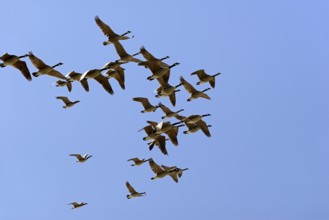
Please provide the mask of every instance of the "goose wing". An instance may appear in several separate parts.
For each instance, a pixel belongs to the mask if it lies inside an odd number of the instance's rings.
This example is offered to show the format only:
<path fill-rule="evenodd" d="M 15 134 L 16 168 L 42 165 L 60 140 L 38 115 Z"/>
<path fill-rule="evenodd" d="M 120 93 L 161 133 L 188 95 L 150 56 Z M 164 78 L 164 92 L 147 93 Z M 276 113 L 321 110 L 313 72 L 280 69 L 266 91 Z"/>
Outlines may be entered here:
<path fill-rule="evenodd" d="M 132 187 L 128 181 L 126 181 L 126 186 L 130 193 L 132 194 L 137 193 L 135 189 Z"/>
<path fill-rule="evenodd" d="M 169 108 L 162 104 L 160 106 L 161 109 L 166 115 L 169 114 L 173 113 Z"/>
<path fill-rule="evenodd" d="M 60 99 L 66 104 L 68 104 L 72 102 L 67 98 L 69 97 L 63 96 L 58 96 L 55 98 Z"/>
<path fill-rule="evenodd" d="M 97 16 L 95 16 L 95 21 L 99 28 L 102 30 L 103 34 L 110 38 L 113 37 L 115 37 L 117 34 L 106 24 Z"/>
<path fill-rule="evenodd" d="M 108 80 L 108 78 L 107 78 L 101 74 L 96 77 L 94 79 L 103 86 L 103 87 L 108 93 L 113 94 L 114 92 Z"/>
<path fill-rule="evenodd" d="M 77 158 L 79 160 L 83 160 L 84 159 L 81 154 L 71 154 L 68 156 L 73 156 Z"/>
<path fill-rule="evenodd" d="M 140 49 L 140 51 L 145 59 L 149 61 L 151 61 L 158 60 L 158 59 L 154 57 L 151 53 L 146 50 L 144 46 L 143 45 Z"/>
<path fill-rule="evenodd" d="M 190 93 L 195 93 L 199 91 L 197 90 L 189 83 L 188 83 L 181 75 L 180 80 L 184 87 L 186 91 Z"/>
<path fill-rule="evenodd" d="M 176 102 L 176 95 L 175 94 L 177 93 L 174 92 L 169 95 L 169 99 L 172 105 L 175 106 Z"/>
<path fill-rule="evenodd" d="M 129 55 L 125 50 L 120 42 L 115 42 L 114 45 L 117 53 L 121 58 Z"/>
<path fill-rule="evenodd" d="M 47 75 L 51 76 L 65 80 L 67 79 L 65 76 L 58 71 L 54 69 L 52 69 Z"/>
<path fill-rule="evenodd" d="M 83 87 L 85 90 L 85 91 L 89 92 L 89 85 L 87 79 L 82 79 L 80 82 Z"/>
<path fill-rule="evenodd" d="M 205 73 L 204 69 L 201 69 L 196 71 L 190 74 L 193 75 L 197 75 L 200 80 L 208 76 L 209 76 L 209 75 Z"/>
<path fill-rule="evenodd" d="M 25 61 L 18 60 L 13 66 L 18 69 L 20 70 L 20 71 L 27 80 L 31 81 L 32 79 L 32 78 L 26 63 Z"/>
<path fill-rule="evenodd" d="M 34 67 L 38 68 L 36 69 L 41 69 L 46 67 L 49 66 L 45 64 L 42 60 L 37 57 L 31 52 L 29 52 L 29 56 L 28 56 L 30 60 Z"/>
<path fill-rule="evenodd" d="M 170 172 L 169 175 L 176 183 L 178 183 L 178 179 L 177 172 Z"/>
<path fill-rule="evenodd" d="M 126 161 L 132 161 L 136 163 L 141 162 L 143 161 L 136 157 L 134 158 L 132 158 Z"/>
<path fill-rule="evenodd" d="M 144 108 L 148 108 L 152 106 L 148 99 L 146 98 L 140 97 L 137 97 L 133 98 L 133 101 L 136 101 L 142 103 L 142 104 Z"/>
<path fill-rule="evenodd" d="M 179 127 L 175 126 L 168 131 L 166 133 L 168 136 L 171 142 L 176 146 L 178 145 L 178 141 L 177 137 L 178 133 L 178 128 Z"/>
<path fill-rule="evenodd" d="M 197 122 L 196 121 L 196 125 L 200 127 L 200 128 L 207 137 L 210 137 L 211 135 L 207 124 L 201 119 Z"/>
<path fill-rule="evenodd" d="M 155 142 L 157 146 L 158 146 L 160 150 L 164 155 L 168 155 L 168 153 L 166 147 L 166 140 L 165 136 L 161 135 L 156 138 L 156 142 Z"/>
<path fill-rule="evenodd" d="M 152 160 L 151 161 L 150 159 L 149 164 L 153 172 L 157 174 L 158 173 L 160 173 L 164 171 L 161 167 Z"/>

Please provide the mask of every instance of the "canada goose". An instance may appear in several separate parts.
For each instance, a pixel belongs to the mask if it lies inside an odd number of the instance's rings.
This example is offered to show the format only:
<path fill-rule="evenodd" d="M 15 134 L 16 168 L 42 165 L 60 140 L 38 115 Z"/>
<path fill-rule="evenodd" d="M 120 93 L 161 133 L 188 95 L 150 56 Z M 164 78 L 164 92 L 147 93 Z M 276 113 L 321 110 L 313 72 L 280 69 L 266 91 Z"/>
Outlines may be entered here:
<path fill-rule="evenodd" d="M 75 104 L 81 102 L 78 100 L 73 102 L 68 99 L 68 97 L 64 96 L 59 96 L 55 98 L 60 99 L 65 103 L 65 107 L 64 105 L 63 108 L 68 108 L 74 106 Z"/>
<path fill-rule="evenodd" d="M 159 105 L 161 109 L 165 114 L 166 115 L 161 117 L 162 119 L 174 117 L 174 116 L 178 115 L 179 112 L 184 111 L 184 109 L 181 109 L 175 112 L 172 111 L 167 107 L 160 102 L 158 105 Z"/>
<path fill-rule="evenodd" d="M 75 156 L 77 159 L 76 163 L 77 162 L 78 162 L 82 163 L 86 161 L 93 156 L 88 154 L 83 155 L 79 154 L 71 154 L 68 156 Z"/>
<path fill-rule="evenodd" d="M 140 159 L 136 157 L 134 158 L 132 158 L 126 161 L 132 161 L 135 163 L 130 165 L 132 166 L 139 166 L 150 160 L 151 160 L 151 158 L 146 160 L 144 159 Z"/>
<path fill-rule="evenodd" d="M 135 56 L 141 53 L 139 52 L 131 55 L 126 52 L 121 43 L 117 42 L 115 43 L 114 44 L 115 48 L 118 55 L 119 55 L 120 59 L 115 62 L 134 62 L 138 63 L 142 62 L 142 61 L 134 57 Z"/>
<path fill-rule="evenodd" d="M 82 80 L 86 79 L 91 78 L 95 79 L 98 83 L 100 83 L 107 92 L 111 94 L 114 94 L 114 92 L 108 80 L 109 79 L 100 73 L 108 68 L 103 68 L 101 69 L 94 69 L 88 70 L 83 74 L 81 76 L 79 81 L 81 82 Z"/>
<path fill-rule="evenodd" d="M 177 63 L 175 63 L 168 67 L 155 67 L 157 68 L 150 67 L 150 71 L 151 70 L 153 74 L 151 76 L 147 77 L 148 81 L 149 79 L 150 81 L 161 77 L 167 73 L 170 73 L 170 69 L 180 64 L 180 63 L 175 62 Z"/>
<path fill-rule="evenodd" d="M 138 65 L 143 66 L 146 68 L 148 68 L 148 65 L 153 64 L 160 65 L 158 66 L 165 67 L 169 67 L 169 65 L 163 62 L 162 61 L 169 58 L 169 56 L 164 57 L 160 59 L 157 58 L 153 56 L 150 52 L 146 50 L 144 46 L 140 48 L 140 51 L 143 56 L 147 61 L 138 63 Z"/>
<path fill-rule="evenodd" d="M 145 140 L 156 139 L 159 135 L 160 134 L 155 134 L 156 131 L 152 125 L 147 125 L 149 126 L 146 126 L 142 128 L 139 130 L 137 131 L 141 131 L 144 130 L 146 132 L 147 136 L 143 137 L 144 142 Z"/>
<path fill-rule="evenodd" d="M 74 71 L 69 72 L 66 76 L 68 81 L 79 81 L 86 92 L 89 92 L 89 86 L 88 82 L 86 78 L 81 80 L 80 81 L 82 74 L 80 73 L 78 73 Z"/>
<path fill-rule="evenodd" d="M 1 69 L 2 68 L 7 66 L 11 66 L 19 70 L 28 81 L 31 81 L 32 79 L 31 75 L 27 66 L 26 62 L 18 59 L 30 56 L 27 54 L 21 56 L 11 55 L 7 53 L 4 53 L 0 58 L 0 59 L 4 62 L 0 64 Z"/>
<path fill-rule="evenodd" d="M 161 97 L 165 97 L 168 96 L 170 101 L 173 106 L 175 106 L 176 102 L 176 97 L 175 93 L 180 91 L 181 90 L 177 89 L 178 87 L 182 86 L 182 83 L 179 84 L 175 86 L 171 86 L 168 82 L 164 81 L 163 77 L 159 77 L 161 78 L 157 78 L 157 79 L 160 84 L 159 88 L 157 88 L 157 94 L 154 96 L 157 98 Z"/>
<path fill-rule="evenodd" d="M 172 124 L 169 122 L 162 122 L 158 123 L 151 121 L 146 121 L 153 126 L 155 130 L 155 134 L 159 134 L 166 133 L 172 143 L 176 146 L 178 145 L 178 141 L 177 137 L 178 133 L 178 128 L 185 125 L 180 124 L 181 122 L 174 123 Z"/>
<path fill-rule="evenodd" d="M 144 108 L 145 109 L 140 112 L 142 113 L 151 112 L 155 112 L 158 107 L 159 109 L 159 106 L 158 105 L 154 106 L 150 104 L 149 100 L 146 98 L 140 97 L 136 97 L 132 99 L 134 100 L 132 101 L 136 101 L 142 103 L 142 104 Z"/>
<path fill-rule="evenodd" d="M 175 166 L 170 167 L 162 165 L 161 166 L 162 168 L 170 172 L 171 173 L 176 173 L 180 179 L 184 171 L 189 170 L 189 168 L 186 168 L 182 169 Z"/>
<path fill-rule="evenodd" d="M 211 116 L 211 114 L 206 114 L 202 115 L 191 115 L 187 117 L 179 115 L 175 115 L 176 119 L 180 120 L 181 122 L 185 122 L 191 124 L 193 124 L 197 122 L 201 119 L 205 117 Z"/>
<path fill-rule="evenodd" d="M 144 192 L 140 192 L 142 193 L 137 192 L 130 184 L 127 180 L 126 182 L 126 186 L 129 191 L 131 194 L 127 195 L 128 200 L 129 199 L 137 197 L 145 196 L 147 194 Z"/>
<path fill-rule="evenodd" d="M 197 75 L 200 81 L 196 83 L 198 84 L 196 85 L 198 85 L 209 82 L 209 83 L 213 89 L 214 87 L 215 89 L 215 77 L 221 74 L 222 73 L 217 73 L 213 75 L 209 75 L 205 73 L 204 69 L 201 69 L 194 72 L 190 74 L 193 75 Z"/>
<path fill-rule="evenodd" d="M 69 92 L 71 92 L 72 88 L 72 83 L 69 81 L 57 80 L 56 83 L 56 87 L 62 87 L 66 86 Z"/>
<path fill-rule="evenodd" d="M 72 209 L 80 208 L 81 207 L 88 204 L 89 203 L 81 202 L 79 203 L 75 202 L 71 202 L 73 203 L 69 203 L 68 205 L 72 205 L 73 206 Z"/>
<path fill-rule="evenodd" d="M 120 86 L 124 91 L 125 89 L 125 78 L 124 71 L 125 69 L 120 66 L 116 67 L 112 69 L 110 69 L 105 73 L 107 76 L 107 78 L 113 78 L 117 80 Z"/>
<path fill-rule="evenodd" d="M 158 146 L 158 147 L 162 153 L 162 154 L 167 155 L 168 155 L 168 153 L 166 147 L 166 141 L 170 139 L 165 138 L 165 136 L 161 135 L 157 135 L 157 137 L 152 140 L 152 141 L 148 143 L 150 152 L 153 149 L 154 145 Z"/>
<path fill-rule="evenodd" d="M 181 76 L 180 79 L 180 80 L 184 87 L 186 91 L 190 93 L 191 94 L 190 98 L 187 99 L 187 101 L 192 101 L 190 100 L 196 99 L 201 97 L 207 99 L 211 100 L 209 99 L 211 99 L 207 94 L 203 93 L 207 91 L 211 88 L 208 88 L 202 91 L 199 91 L 197 90 Z"/>
<path fill-rule="evenodd" d="M 95 16 L 95 21 L 96 23 L 102 31 L 104 35 L 105 35 L 108 37 L 107 41 L 103 42 L 104 47 L 105 46 L 109 44 L 117 42 L 120 40 L 126 40 L 134 37 L 135 36 L 129 37 L 124 35 L 126 35 L 132 32 L 128 31 L 121 35 L 116 34 L 110 27 L 106 24 L 97 16 Z"/>
<path fill-rule="evenodd" d="M 47 75 L 59 78 L 60 79 L 66 80 L 66 77 L 56 70 L 54 68 L 63 64 L 63 63 L 60 62 L 56 64 L 53 66 L 46 65 L 42 60 L 37 57 L 31 52 L 30 51 L 28 56 L 30 60 L 34 67 L 35 67 L 39 70 L 38 71 L 31 74 L 36 77 L 37 77 L 41 75 Z"/>
<path fill-rule="evenodd" d="M 200 130 L 201 129 L 206 136 L 209 137 L 211 136 L 210 132 L 208 128 L 212 126 L 211 125 L 207 125 L 202 119 L 200 120 L 195 124 L 193 124 L 185 123 L 185 124 L 188 129 L 189 130 L 187 130 L 183 132 L 185 134 L 189 134 L 194 133 Z"/>
<path fill-rule="evenodd" d="M 168 175 L 172 177 L 173 180 L 177 183 L 178 181 L 177 176 L 176 178 L 174 173 L 169 171 L 168 169 L 168 171 L 159 166 L 158 164 L 153 161 L 155 160 L 151 160 L 150 159 L 149 164 L 152 170 L 155 174 L 155 176 L 150 179 L 153 180 L 157 179 L 162 178 Z"/>

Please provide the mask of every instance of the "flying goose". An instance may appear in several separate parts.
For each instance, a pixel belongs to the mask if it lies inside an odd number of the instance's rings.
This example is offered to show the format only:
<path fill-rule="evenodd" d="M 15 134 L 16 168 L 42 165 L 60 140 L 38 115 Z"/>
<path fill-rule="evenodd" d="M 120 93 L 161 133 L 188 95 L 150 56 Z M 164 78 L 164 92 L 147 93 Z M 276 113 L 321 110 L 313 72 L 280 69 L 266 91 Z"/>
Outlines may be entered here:
<path fill-rule="evenodd" d="M 103 42 L 104 47 L 105 46 L 109 44 L 117 42 L 120 40 L 126 40 L 134 37 L 135 36 L 129 37 L 124 35 L 126 35 L 132 32 L 130 31 L 128 31 L 121 35 L 116 34 L 110 27 L 106 24 L 97 16 L 95 16 L 95 21 L 96 23 L 102 31 L 104 35 L 105 35 L 108 37 L 107 41 Z"/>
<path fill-rule="evenodd" d="M 210 130 L 209 132 L 209 127 L 211 127 L 211 125 L 207 125 L 202 119 L 200 120 L 195 124 L 193 124 L 185 123 L 185 124 L 188 129 L 189 130 L 187 130 L 182 133 L 187 134 L 194 133 L 200 130 L 200 128 L 207 137 L 211 137 Z"/>
<path fill-rule="evenodd" d="M 145 109 L 140 112 L 142 113 L 151 112 L 155 112 L 158 107 L 159 109 L 159 106 L 157 105 L 154 106 L 152 105 L 151 104 L 147 98 L 141 97 L 137 97 L 133 98 L 133 101 L 140 102 L 143 106 L 144 108 Z"/>
<path fill-rule="evenodd" d="M 197 75 L 200 81 L 196 83 L 198 84 L 196 85 L 198 85 L 209 82 L 209 83 L 213 89 L 214 87 L 215 89 L 215 77 L 221 74 L 222 73 L 217 73 L 213 75 L 209 75 L 205 73 L 204 69 L 201 69 L 194 72 L 190 74 L 193 75 Z"/>
<path fill-rule="evenodd" d="M 107 76 L 107 78 L 113 78 L 117 80 L 120 86 L 124 91 L 125 89 L 125 78 L 124 71 L 125 69 L 120 66 L 118 66 L 112 69 L 110 69 L 105 73 Z"/>
<path fill-rule="evenodd" d="M 81 73 L 78 73 L 74 71 L 69 72 L 66 76 L 68 81 L 72 82 L 75 81 L 79 81 L 86 92 L 89 92 L 89 85 L 87 79 L 87 78 L 80 80 L 82 75 Z"/>
<path fill-rule="evenodd" d="M 149 68 L 152 72 L 152 75 L 148 77 L 146 78 L 151 81 L 152 80 L 159 78 L 165 75 L 166 74 L 170 73 L 170 69 L 180 64 L 180 63 L 177 62 L 173 64 L 168 67 L 163 67 L 155 65 L 150 65 Z"/>
<path fill-rule="evenodd" d="M 181 178 L 184 171 L 189 170 L 189 168 L 186 168 L 182 169 L 175 166 L 170 167 L 162 165 L 161 166 L 162 168 L 170 172 L 171 173 L 173 173 L 177 174 L 178 177 Z"/>
<path fill-rule="evenodd" d="M 73 102 L 68 99 L 68 97 L 64 96 L 59 96 L 55 98 L 60 99 L 65 103 L 65 106 L 62 107 L 65 108 L 65 109 L 71 107 L 75 105 L 75 104 L 81 102 L 78 100 Z"/>
<path fill-rule="evenodd" d="M 69 81 L 57 80 L 56 83 L 56 87 L 65 87 L 65 85 L 70 93 L 72 89 L 72 85 L 71 81 L 67 80 Z"/>
<path fill-rule="evenodd" d="M 162 154 L 167 155 L 168 155 L 168 153 L 166 147 L 166 141 L 170 139 L 165 138 L 165 136 L 161 135 L 157 135 L 157 137 L 152 140 L 152 141 L 148 143 L 150 152 L 153 149 L 154 145 L 158 146 L 158 147 L 162 153 Z"/>
<path fill-rule="evenodd" d="M 144 142 L 146 140 L 155 139 L 160 135 L 155 133 L 156 131 L 152 125 L 148 125 L 144 127 L 137 131 L 141 131 L 144 130 L 146 132 L 147 136 L 143 137 Z M 155 121 L 154 123 L 156 123 Z"/>
<path fill-rule="evenodd" d="M 173 180 L 177 183 L 178 181 L 177 174 L 173 173 L 175 172 L 170 172 L 168 169 L 168 171 L 164 169 L 156 163 L 155 164 L 154 160 L 150 160 L 149 163 L 150 166 L 152 171 L 155 173 L 155 176 L 150 179 L 153 180 L 157 179 L 162 178 L 168 175 L 172 177 Z"/>
<path fill-rule="evenodd" d="M 164 57 L 160 59 L 154 57 L 149 51 L 148 52 L 144 46 L 140 48 L 140 51 L 143 56 L 147 61 L 141 62 L 137 64 L 146 68 L 148 68 L 149 65 L 153 64 L 158 65 L 162 67 L 169 67 L 169 65 L 163 62 L 162 61 L 169 58 L 169 56 Z"/>
<path fill-rule="evenodd" d="M 42 60 L 37 57 L 31 52 L 30 51 L 28 56 L 30 60 L 34 67 L 35 67 L 39 70 L 38 71 L 31 74 L 36 77 L 37 77 L 41 75 L 47 75 L 55 77 L 60 79 L 67 80 L 65 76 L 63 75 L 58 71 L 54 69 L 54 68 L 63 64 L 63 63 L 60 62 L 56 64 L 53 66 L 46 65 Z"/>
<path fill-rule="evenodd" d="M 11 55 L 7 53 L 4 53 L 0 58 L 3 62 L 4 63 L 0 63 L 0 67 L 2 68 L 7 66 L 11 66 L 19 70 L 28 81 L 31 81 L 32 79 L 32 78 L 26 63 L 25 61 L 21 61 L 20 58 L 23 58 L 29 56 L 28 54 L 23 55 L 21 56 Z"/>
<path fill-rule="evenodd" d="M 100 73 L 108 68 L 102 68 L 100 69 L 94 69 L 88 70 L 83 74 L 81 76 L 79 80 L 80 82 L 85 79 L 91 78 L 95 79 L 98 83 L 100 83 L 107 92 L 111 94 L 114 94 L 114 92 L 108 80 L 109 79 Z"/>
<path fill-rule="evenodd" d="M 184 109 L 180 109 L 180 110 L 174 112 L 172 111 L 167 107 L 160 102 L 158 105 L 159 105 L 161 109 L 165 114 L 165 115 L 161 117 L 162 119 L 174 117 L 174 116 L 178 115 L 179 112 L 184 111 Z"/>
<path fill-rule="evenodd" d="M 132 161 L 135 163 L 130 165 L 132 166 L 139 166 L 150 160 L 151 160 L 151 158 L 146 160 L 144 159 L 140 159 L 136 157 L 134 158 L 132 158 L 126 161 Z"/>
<path fill-rule="evenodd" d="M 127 180 L 126 182 L 126 186 L 129 191 L 131 194 L 127 195 L 128 200 L 129 199 L 137 197 L 145 196 L 147 194 L 144 192 L 140 192 L 142 193 L 137 192 L 130 184 Z"/>
<path fill-rule="evenodd" d="M 166 133 L 172 143 L 176 146 L 178 145 L 177 134 L 178 136 L 178 128 L 185 125 L 180 124 L 181 122 L 174 123 L 172 124 L 169 122 L 163 122 L 163 121 L 159 123 L 151 121 L 146 121 L 151 125 L 152 125 L 155 130 L 155 134 L 157 134 L 159 135 L 163 133 Z"/>
<path fill-rule="evenodd" d="M 121 63 L 128 62 L 134 62 L 138 63 L 142 62 L 142 61 L 134 57 L 135 56 L 141 53 L 139 52 L 131 55 L 126 52 L 121 43 L 117 42 L 115 43 L 114 44 L 116 51 L 120 58 L 120 59 L 116 61 L 119 62 L 123 62 Z"/>
<path fill-rule="evenodd" d="M 161 78 L 157 78 L 157 79 L 160 84 L 160 85 L 156 90 L 157 94 L 154 96 L 157 98 L 164 97 L 168 96 L 170 101 L 173 106 L 175 106 L 176 102 L 176 97 L 175 93 L 180 91 L 180 89 L 176 89 L 181 86 L 182 86 L 182 83 L 179 84 L 175 86 L 171 86 L 167 81 L 164 81 L 163 77 L 159 77 Z"/>
<path fill-rule="evenodd" d="M 77 158 L 77 161 L 75 162 L 79 162 L 82 163 L 86 161 L 93 156 L 88 154 L 83 155 L 79 154 L 71 154 L 68 156 L 73 156 Z"/>
<path fill-rule="evenodd" d="M 80 208 L 81 207 L 88 204 L 89 203 L 81 202 L 79 203 L 75 202 L 71 202 L 73 203 L 69 203 L 68 205 L 72 205 L 73 206 L 72 209 Z"/>
<path fill-rule="evenodd" d="M 197 90 L 181 76 L 180 79 L 180 80 L 184 87 L 186 91 L 190 93 L 191 94 L 190 98 L 187 99 L 187 101 L 191 101 L 193 100 L 201 97 L 202 98 L 209 99 L 209 100 L 211 99 L 207 94 L 203 93 L 207 91 L 211 88 L 208 88 L 202 91 L 199 91 Z"/>
<path fill-rule="evenodd" d="M 181 121 L 181 122 L 185 122 L 191 124 L 197 123 L 199 120 L 205 117 L 211 116 L 211 114 L 204 114 L 202 115 L 191 115 L 187 117 L 179 115 L 175 115 L 175 118 Z"/>

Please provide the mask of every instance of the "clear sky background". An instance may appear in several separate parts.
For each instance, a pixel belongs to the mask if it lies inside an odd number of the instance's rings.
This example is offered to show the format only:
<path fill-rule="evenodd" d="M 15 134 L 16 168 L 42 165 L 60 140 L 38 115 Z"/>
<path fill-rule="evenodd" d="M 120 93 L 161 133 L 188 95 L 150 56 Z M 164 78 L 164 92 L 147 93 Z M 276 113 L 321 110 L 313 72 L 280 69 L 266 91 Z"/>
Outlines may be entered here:
<path fill-rule="evenodd" d="M 93 20 L 98 16 L 118 33 L 130 30 L 136 38 L 122 42 L 128 53 L 135 53 L 143 45 L 157 57 L 171 56 L 167 63 L 181 62 L 179 66 L 172 69 L 171 84 L 179 84 L 179 75 L 195 85 L 197 78 L 189 74 L 198 69 L 205 69 L 209 74 L 222 73 L 216 80 L 216 88 L 207 92 L 213 100 L 197 100 L 186 102 L 189 95 L 184 91 L 178 93 L 176 110 L 184 108 L 183 115 L 211 113 L 204 121 L 213 126 L 210 130 L 213 137 L 208 138 L 201 132 L 185 136 L 180 128 L 178 148 L 167 142 L 168 156 L 163 156 L 157 148 L 150 152 L 142 138 L 146 134 L 136 131 L 146 125 L 146 120 L 161 121 L 162 112 L 141 114 L 142 106 L 131 99 L 137 96 L 148 97 L 152 103 L 162 102 L 171 107 L 167 98 L 156 99 L 153 92 L 158 85 L 145 79 L 151 74 L 148 70 L 133 64 L 126 64 L 126 91 L 121 90 L 116 81 L 110 79 L 115 95 L 109 95 L 94 81 L 90 80 L 90 92 L 86 93 L 78 82 L 74 84 L 72 92 L 54 86 L 55 78 L 41 76 L 29 82 L 13 67 L 0 68 L 1 119 L 0 200 L 0 220 L 113 219 L 170 219 L 277 220 L 329 220 L 329 147 L 329 98 L 328 94 L 329 72 L 329 1 L 255 1 L 176 1 L 172 0 L 162 1 L 61 1 L 1 1 L 1 18 L 0 52 L 21 55 L 31 51 L 48 64 L 65 63 L 56 69 L 65 74 L 73 70 L 82 73 L 89 69 L 100 68 L 107 62 L 118 59 L 113 45 L 103 46 L 104 36 Z M 153 158 L 159 164 L 189 168 L 177 184 L 168 177 L 151 181 L 153 174 L 148 164 L 132 168 L 127 160 L 132 157 Z M 127 180 L 139 191 L 146 191 L 148 196 L 129 200 L 125 184 Z M 69 109 L 62 109 L 63 103 L 54 97 L 64 95 L 81 102 Z M 94 157 L 84 164 L 77 164 L 69 153 L 90 153 Z M 74 210 L 66 204 L 75 201 L 89 202 L 87 206 Z M 26 58 L 31 73 L 36 70 Z M 200 90 L 209 85 L 199 85 Z"/>

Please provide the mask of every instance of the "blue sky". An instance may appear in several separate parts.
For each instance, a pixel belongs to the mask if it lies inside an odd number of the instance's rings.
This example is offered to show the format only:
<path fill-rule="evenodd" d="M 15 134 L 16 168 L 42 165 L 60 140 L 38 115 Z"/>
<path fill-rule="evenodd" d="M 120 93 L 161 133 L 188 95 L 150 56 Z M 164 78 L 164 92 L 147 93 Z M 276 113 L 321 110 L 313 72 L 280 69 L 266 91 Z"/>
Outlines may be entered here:
<path fill-rule="evenodd" d="M 161 121 L 162 112 L 140 114 L 141 105 L 131 100 L 138 96 L 148 97 L 152 103 L 162 102 L 170 107 L 168 99 L 156 99 L 153 92 L 158 83 L 146 81 L 149 71 L 134 64 L 126 64 L 126 91 L 122 90 L 114 80 L 110 81 L 115 93 L 112 97 L 95 82 L 90 81 L 90 92 L 86 93 L 79 84 L 75 83 L 72 92 L 54 86 L 55 78 L 42 76 L 27 82 L 16 69 L 9 67 L 0 69 L 1 119 L 1 156 L 0 219 L 12 220 L 27 219 L 127 219 L 133 217 L 147 219 L 196 219 L 255 220 L 300 219 L 325 220 L 329 218 L 328 161 L 329 101 L 327 91 L 329 80 L 329 36 L 328 21 L 329 3 L 325 1 L 209 1 L 168 1 L 164 2 L 144 1 L 58 1 L 18 1 L 1 3 L 1 53 L 22 55 L 30 51 L 50 65 L 63 62 L 57 69 L 64 75 L 73 70 L 82 73 L 89 69 L 100 68 L 107 62 L 118 59 L 113 45 L 103 46 L 104 36 L 93 20 L 98 16 L 119 34 L 129 30 L 135 35 L 134 39 L 121 42 L 129 53 L 136 53 L 143 44 L 156 57 L 170 56 L 168 63 L 180 62 L 179 66 L 172 68 L 171 83 L 177 84 L 181 75 L 194 85 L 198 78 L 188 75 L 198 69 L 205 69 L 209 74 L 222 73 L 216 80 L 216 88 L 208 92 L 212 100 L 185 101 L 190 96 L 184 91 L 178 93 L 176 110 L 184 108 L 183 115 L 211 113 L 205 120 L 211 126 L 211 139 L 200 133 L 185 135 L 180 128 L 178 148 L 167 143 L 169 156 L 164 156 L 156 149 L 150 152 L 139 129 L 146 125 L 146 120 Z M 153 174 L 148 165 L 133 168 L 126 160 L 132 157 L 153 158 L 157 163 L 189 168 L 177 184 L 169 178 L 151 181 Z M 127 180 L 139 191 L 148 192 L 146 197 L 128 200 L 125 184 Z M 82 102 L 69 109 L 62 109 L 63 102 L 54 98 L 63 95 Z M 85 164 L 77 164 L 69 153 L 89 153 L 94 156 Z M 87 206 L 73 211 L 67 204 L 74 201 L 88 202 Z M 31 73 L 36 70 L 27 59 Z M 205 89 L 206 84 L 196 88 Z"/>

